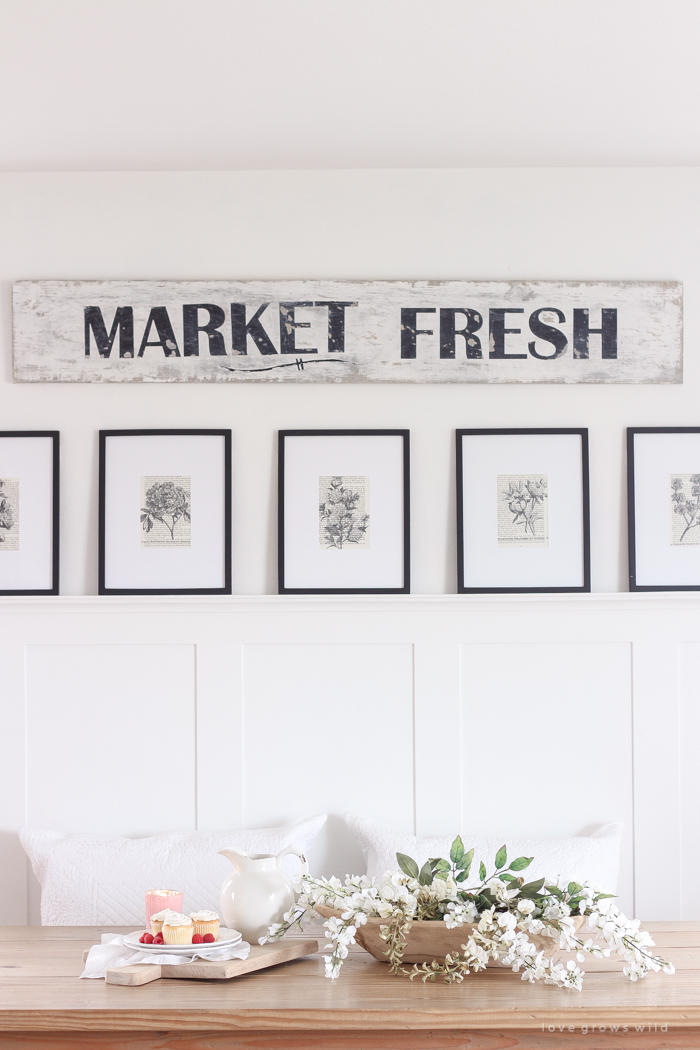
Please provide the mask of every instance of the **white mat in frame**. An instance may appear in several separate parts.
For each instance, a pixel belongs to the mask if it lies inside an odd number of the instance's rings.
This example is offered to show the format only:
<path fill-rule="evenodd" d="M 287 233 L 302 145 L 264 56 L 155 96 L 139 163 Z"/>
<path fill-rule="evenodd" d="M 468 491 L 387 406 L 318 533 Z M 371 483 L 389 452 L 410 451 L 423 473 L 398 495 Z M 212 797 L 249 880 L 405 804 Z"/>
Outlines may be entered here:
<path fill-rule="evenodd" d="M 410 593 L 410 493 L 409 432 L 405 430 L 311 430 L 279 432 L 278 491 L 278 547 L 279 593 Z"/>
<path fill-rule="evenodd" d="M 162 430 L 100 431 L 99 537 L 99 594 L 231 594 L 231 430 Z"/>
<path fill-rule="evenodd" d="M 59 493 L 60 439 L 58 431 L 0 431 L 0 595 L 57 595 L 59 591 Z"/>
<path fill-rule="evenodd" d="M 473 429 L 457 431 L 457 517 L 458 589 L 460 593 L 590 592 L 590 537 L 588 461 L 588 429 L 512 429 Z"/>
<path fill-rule="evenodd" d="M 628 532 L 629 572 L 630 590 L 700 590 L 700 427 L 650 427 L 627 429 Z"/>

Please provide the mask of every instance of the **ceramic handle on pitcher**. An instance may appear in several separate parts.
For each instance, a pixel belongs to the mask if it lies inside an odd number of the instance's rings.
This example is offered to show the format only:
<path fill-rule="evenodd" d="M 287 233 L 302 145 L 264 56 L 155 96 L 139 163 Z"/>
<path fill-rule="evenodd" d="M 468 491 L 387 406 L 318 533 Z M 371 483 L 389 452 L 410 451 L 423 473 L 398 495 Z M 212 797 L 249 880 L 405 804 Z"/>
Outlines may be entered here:
<path fill-rule="evenodd" d="M 309 875 L 310 871 L 306 856 L 294 846 L 290 845 L 284 849 L 277 855 L 276 860 L 279 866 L 279 861 L 285 856 L 291 854 L 296 856 L 300 859 L 303 875 Z"/>

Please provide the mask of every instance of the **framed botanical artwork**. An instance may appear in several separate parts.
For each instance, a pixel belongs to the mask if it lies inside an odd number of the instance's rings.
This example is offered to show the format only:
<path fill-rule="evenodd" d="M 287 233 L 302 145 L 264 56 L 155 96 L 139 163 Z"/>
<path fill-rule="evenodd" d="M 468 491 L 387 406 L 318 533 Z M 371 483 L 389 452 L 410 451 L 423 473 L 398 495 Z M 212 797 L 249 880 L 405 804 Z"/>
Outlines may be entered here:
<path fill-rule="evenodd" d="M 132 594 L 231 594 L 231 430 L 100 430 L 99 446 L 99 593 L 103 595 Z"/>
<path fill-rule="evenodd" d="M 627 429 L 628 542 L 629 568 L 630 591 L 700 590 L 700 427 L 648 427 Z"/>
<path fill-rule="evenodd" d="M 409 454 L 409 430 L 292 430 L 279 432 L 278 507 L 278 589 L 280 594 L 313 594 L 410 593 Z"/>
<path fill-rule="evenodd" d="M 0 431 L 0 595 L 57 595 L 59 591 L 59 433 L 55 431 Z"/>
<path fill-rule="evenodd" d="M 466 429 L 457 431 L 457 509 L 458 593 L 549 593 L 590 591 L 590 545 L 588 435 L 587 429 Z"/>

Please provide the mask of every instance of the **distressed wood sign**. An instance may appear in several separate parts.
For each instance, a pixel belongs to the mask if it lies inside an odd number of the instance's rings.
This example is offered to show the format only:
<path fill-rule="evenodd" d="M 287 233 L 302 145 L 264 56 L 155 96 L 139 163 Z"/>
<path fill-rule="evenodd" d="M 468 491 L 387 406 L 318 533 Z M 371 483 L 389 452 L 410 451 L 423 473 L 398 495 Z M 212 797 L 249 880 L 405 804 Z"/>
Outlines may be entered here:
<path fill-rule="evenodd" d="M 682 285 L 675 282 L 457 282 L 217 281 L 195 282 L 135 281 L 24 281 L 14 284 L 14 379 L 23 382 L 249 382 L 672 383 L 682 383 Z"/>

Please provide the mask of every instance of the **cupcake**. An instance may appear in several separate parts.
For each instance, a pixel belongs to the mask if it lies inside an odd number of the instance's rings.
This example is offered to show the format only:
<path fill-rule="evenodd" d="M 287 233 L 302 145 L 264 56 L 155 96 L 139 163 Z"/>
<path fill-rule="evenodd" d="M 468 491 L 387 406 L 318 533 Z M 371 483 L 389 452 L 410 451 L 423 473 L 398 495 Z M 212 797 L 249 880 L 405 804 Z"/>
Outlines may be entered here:
<path fill-rule="evenodd" d="M 203 910 L 189 914 L 194 926 L 193 932 L 202 936 L 209 934 L 213 935 L 215 941 L 217 939 L 220 922 L 219 916 L 216 912 L 208 910 Z"/>
<path fill-rule="evenodd" d="M 193 923 L 191 918 L 182 914 L 173 914 L 164 918 L 162 929 L 163 940 L 166 945 L 183 944 L 191 944 L 194 931 Z"/>
<path fill-rule="evenodd" d="M 162 931 L 163 924 L 166 919 L 173 916 L 180 916 L 181 913 L 168 909 L 164 909 L 159 912 L 152 915 L 150 921 L 151 931 L 154 935 Z"/>

